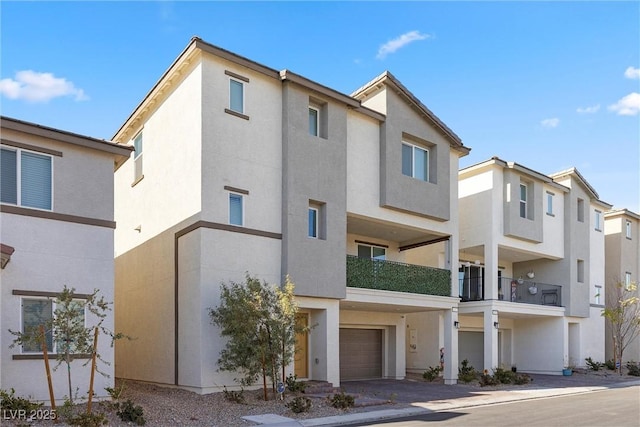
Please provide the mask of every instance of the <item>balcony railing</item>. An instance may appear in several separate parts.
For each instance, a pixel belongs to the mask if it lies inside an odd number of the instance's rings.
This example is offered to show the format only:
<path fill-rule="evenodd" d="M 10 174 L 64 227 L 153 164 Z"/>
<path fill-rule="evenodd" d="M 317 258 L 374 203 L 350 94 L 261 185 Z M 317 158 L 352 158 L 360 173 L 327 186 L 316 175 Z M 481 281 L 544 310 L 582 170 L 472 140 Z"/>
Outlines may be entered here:
<path fill-rule="evenodd" d="M 390 261 L 378 260 L 347 255 L 347 286 L 351 287 L 382 290 L 440 296 L 451 296 L 451 272 L 447 270 L 436 268 Z"/>
<path fill-rule="evenodd" d="M 547 284 L 526 280 L 501 277 L 499 283 L 498 293 L 499 299 L 507 301 L 530 304 L 554 306 L 562 306 L 561 292 L 562 287 L 558 285 Z"/>

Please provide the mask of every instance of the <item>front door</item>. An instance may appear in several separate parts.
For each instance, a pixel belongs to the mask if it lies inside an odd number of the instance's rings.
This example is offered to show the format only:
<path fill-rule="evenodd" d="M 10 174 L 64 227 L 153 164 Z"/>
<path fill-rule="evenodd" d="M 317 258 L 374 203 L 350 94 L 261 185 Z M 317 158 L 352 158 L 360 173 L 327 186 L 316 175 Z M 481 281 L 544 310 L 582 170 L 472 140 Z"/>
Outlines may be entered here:
<path fill-rule="evenodd" d="M 305 328 L 305 332 L 298 332 L 296 335 L 296 352 L 294 358 L 294 373 L 299 379 L 304 378 L 308 378 L 308 333 Z M 306 328 L 308 327 L 308 315 L 305 313 L 301 313 L 296 315 L 296 325 Z"/>

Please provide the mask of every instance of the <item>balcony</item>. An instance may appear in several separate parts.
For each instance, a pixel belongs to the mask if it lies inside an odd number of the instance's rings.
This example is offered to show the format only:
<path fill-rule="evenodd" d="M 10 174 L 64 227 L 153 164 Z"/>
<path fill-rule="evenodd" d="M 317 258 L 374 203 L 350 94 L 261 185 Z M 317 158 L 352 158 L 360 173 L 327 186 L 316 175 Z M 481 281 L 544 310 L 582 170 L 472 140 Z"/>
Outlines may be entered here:
<path fill-rule="evenodd" d="M 505 277 L 500 277 L 498 285 L 498 299 L 501 300 L 520 303 L 553 306 L 562 306 L 561 301 L 561 286 Z M 467 277 L 460 280 L 460 296 L 463 301 L 480 301 L 484 300 L 484 289 L 483 285 L 484 281 L 482 277 Z"/>
<path fill-rule="evenodd" d="M 427 295 L 450 296 L 451 271 L 447 270 L 429 267 L 375 259 L 347 255 L 347 286 L 351 287 L 421 294 Z"/>

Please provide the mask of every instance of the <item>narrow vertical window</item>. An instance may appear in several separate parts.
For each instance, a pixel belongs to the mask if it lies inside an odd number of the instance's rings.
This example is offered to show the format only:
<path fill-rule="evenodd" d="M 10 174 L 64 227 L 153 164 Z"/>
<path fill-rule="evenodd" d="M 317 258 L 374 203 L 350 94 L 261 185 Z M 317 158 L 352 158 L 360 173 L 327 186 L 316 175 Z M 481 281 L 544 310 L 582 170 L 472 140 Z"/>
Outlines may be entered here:
<path fill-rule="evenodd" d="M 232 225 L 243 226 L 243 196 L 239 194 L 231 193 L 229 195 L 229 223 Z"/>
<path fill-rule="evenodd" d="M 584 200 L 579 198 L 577 201 L 577 221 L 582 222 L 584 222 Z"/>
<path fill-rule="evenodd" d="M 584 283 L 585 277 L 585 272 L 584 261 L 582 260 L 577 260 L 577 282 L 582 283 Z"/>
<path fill-rule="evenodd" d="M 602 299 L 603 301 L 602 292 L 602 286 L 600 286 L 596 285 L 595 288 L 596 292 L 595 297 L 595 304 L 601 304 Z"/>
<path fill-rule="evenodd" d="M 598 231 L 602 231 L 601 225 L 602 215 L 601 211 L 597 210 L 595 210 L 595 215 L 594 219 L 595 225 L 595 230 Z"/>
<path fill-rule="evenodd" d="M 143 135 L 141 131 L 134 139 L 134 182 L 138 181 L 142 178 L 143 174 Z"/>
<path fill-rule="evenodd" d="M 546 213 L 549 215 L 553 216 L 553 204 L 554 194 L 549 192 L 547 192 L 547 209 Z"/>
<path fill-rule="evenodd" d="M 230 79 L 230 92 L 229 109 L 236 112 L 240 113 L 244 113 L 244 84 L 240 81 L 234 79 Z"/>
<path fill-rule="evenodd" d="M 313 207 L 308 207 L 308 237 L 313 238 L 318 238 L 318 221 L 319 217 L 318 213 L 318 209 Z"/>
<path fill-rule="evenodd" d="M 631 284 L 632 280 L 632 275 L 630 272 L 626 272 L 625 274 L 625 278 L 624 285 L 625 283 L 625 288 L 628 289 Z"/>
<path fill-rule="evenodd" d="M 313 136 L 319 136 L 320 113 L 318 109 L 310 106 L 308 107 L 309 121 L 309 134 Z"/>
<path fill-rule="evenodd" d="M 527 218 L 527 203 L 528 193 L 527 195 L 528 190 L 527 185 L 521 183 L 520 186 L 520 192 L 519 213 L 521 218 Z"/>
<path fill-rule="evenodd" d="M 1 163 L 0 167 L 1 179 L 0 199 L 2 203 L 18 204 L 18 194 L 17 190 L 18 186 L 17 173 L 17 152 L 12 150 L 2 149 L 0 152 L 0 159 Z"/>
<path fill-rule="evenodd" d="M 632 237 L 631 222 L 628 220 L 627 219 L 625 226 L 625 234 L 627 239 L 631 239 Z"/>

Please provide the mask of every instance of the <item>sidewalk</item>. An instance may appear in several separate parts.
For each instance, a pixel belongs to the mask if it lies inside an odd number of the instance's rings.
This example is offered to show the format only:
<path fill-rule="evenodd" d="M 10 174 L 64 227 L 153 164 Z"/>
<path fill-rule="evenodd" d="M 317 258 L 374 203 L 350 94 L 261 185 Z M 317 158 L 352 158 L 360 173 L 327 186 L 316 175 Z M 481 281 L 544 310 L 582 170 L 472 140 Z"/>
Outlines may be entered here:
<path fill-rule="evenodd" d="M 592 392 L 621 387 L 640 386 L 640 379 L 621 379 L 614 375 L 602 376 L 575 374 L 570 377 L 543 375 L 531 375 L 533 382 L 525 386 L 506 386 L 499 388 L 483 388 L 473 385 L 461 385 L 448 386 L 409 379 L 401 380 L 377 380 L 349 382 L 343 385 L 346 392 L 378 396 L 393 396 L 397 407 L 393 409 L 380 409 L 329 417 L 299 420 L 282 417 L 256 416 L 248 420 L 270 427 L 296 427 L 335 426 L 423 414 L 439 411 L 452 410 L 485 405 Z"/>

